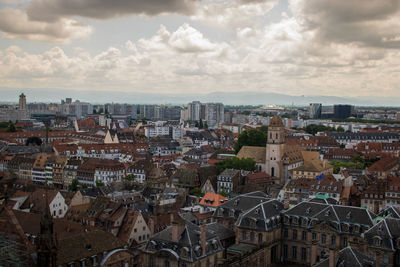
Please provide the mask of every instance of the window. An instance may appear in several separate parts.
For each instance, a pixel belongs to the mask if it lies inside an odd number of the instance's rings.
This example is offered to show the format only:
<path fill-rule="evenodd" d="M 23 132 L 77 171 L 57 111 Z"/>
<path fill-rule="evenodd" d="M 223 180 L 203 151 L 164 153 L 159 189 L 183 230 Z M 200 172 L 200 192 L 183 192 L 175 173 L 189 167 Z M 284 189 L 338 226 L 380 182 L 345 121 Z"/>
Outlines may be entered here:
<path fill-rule="evenodd" d="M 297 258 L 297 246 L 293 246 L 292 249 L 292 258 L 295 259 Z"/>
<path fill-rule="evenodd" d="M 297 240 L 297 230 L 294 229 L 293 232 L 293 240 Z"/>
<path fill-rule="evenodd" d="M 260 245 L 263 241 L 263 237 L 262 233 L 259 233 L 258 236 L 258 243 L 260 243 Z"/>
<path fill-rule="evenodd" d="M 285 244 L 283 247 L 283 254 L 284 258 L 287 258 L 288 256 L 288 245 Z"/>
<path fill-rule="evenodd" d="M 288 238 L 288 229 L 284 229 L 284 238 Z"/>
<path fill-rule="evenodd" d="M 305 240 L 303 241 L 307 240 L 307 233 L 308 232 L 304 231 L 302 233 L 302 240 Z"/>
<path fill-rule="evenodd" d="M 335 245 L 336 243 L 336 237 L 337 236 L 333 235 L 331 237 L 331 245 Z"/>
<path fill-rule="evenodd" d="M 344 237 L 343 240 L 343 247 L 346 247 L 348 242 L 347 237 Z"/>
<path fill-rule="evenodd" d="M 250 241 L 253 242 L 254 242 L 255 237 L 254 232 L 250 232 Z"/>
<path fill-rule="evenodd" d="M 316 233 L 312 233 L 312 240 L 316 240 L 317 238 L 317 234 Z"/>
<path fill-rule="evenodd" d="M 301 248 L 301 259 L 302 261 L 306 261 L 307 259 L 307 252 L 306 248 Z"/>
<path fill-rule="evenodd" d="M 389 259 L 387 254 L 385 253 L 383 256 L 382 263 L 386 265 L 389 263 Z"/>
<path fill-rule="evenodd" d="M 322 234 L 321 239 L 321 243 L 324 244 L 326 243 L 326 235 L 324 234 Z"/>
<path fill-rule="evenodd" d="M 246 231 L 242 231 L 242 240 L 246 240 L 247 236 L 247 235 Z"/>
<path fill-rule="evenodd" d="M 170 265 L 168 260 L 165 260 L 164 263 L 164 267 L 170 267 Z"/>

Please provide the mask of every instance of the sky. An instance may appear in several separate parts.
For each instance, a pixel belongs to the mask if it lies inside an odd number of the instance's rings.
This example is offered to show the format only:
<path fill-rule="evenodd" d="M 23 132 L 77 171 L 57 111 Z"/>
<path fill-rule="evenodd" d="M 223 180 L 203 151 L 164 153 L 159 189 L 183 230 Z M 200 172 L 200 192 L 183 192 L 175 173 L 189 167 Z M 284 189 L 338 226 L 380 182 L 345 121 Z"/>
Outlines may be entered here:
<path fill-rule="evenodd" d="M 242 92 L 277 93 L 292 95 L 314 95 L 348 97 L 377 97 L 400 98 L 400 0 L 212 0 L 4 0 L 0 0 L 0 94 L 3 99 L 8 97 L 1 94 L 2 88 L 14 89 L 17 93 L 25 88 L 46 90 L 50 93 L 88 91 L 92 92 L 95 101 L 97 92 L 116 94 L 123 100 L 124 93 L 181 94 L 196 94 Z"/>

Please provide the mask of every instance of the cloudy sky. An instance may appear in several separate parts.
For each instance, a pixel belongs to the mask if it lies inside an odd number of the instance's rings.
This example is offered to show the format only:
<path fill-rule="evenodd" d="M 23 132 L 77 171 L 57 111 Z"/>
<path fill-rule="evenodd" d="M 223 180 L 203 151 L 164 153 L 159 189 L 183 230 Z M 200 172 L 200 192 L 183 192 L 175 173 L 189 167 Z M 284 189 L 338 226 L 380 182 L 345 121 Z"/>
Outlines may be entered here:
<path fill-rule="evenodd" d="M 354 97 L 365 96 L 380 96 L 400 97 L 400 0 L 230 0 L 12 0 L 0 0 L 0 87 L 5 88 L 46 88 L 50 91 L 59 90 L 82 90 L 171 94 L 183 94 L 219 92 L 273 92 L 294 95 L 325 95 Z"/>

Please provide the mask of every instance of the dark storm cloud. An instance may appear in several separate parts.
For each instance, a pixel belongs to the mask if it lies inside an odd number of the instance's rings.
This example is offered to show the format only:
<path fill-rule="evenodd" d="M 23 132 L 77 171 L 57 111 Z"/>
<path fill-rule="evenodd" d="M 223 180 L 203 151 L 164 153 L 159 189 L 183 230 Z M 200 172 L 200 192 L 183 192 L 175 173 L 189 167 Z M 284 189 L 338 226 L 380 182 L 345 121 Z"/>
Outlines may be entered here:
<path fill-rule="evenodd" d="M 45 21 L 55 21 L 61 17 L 68 16 L 78 16 L 99 19 L 107 19 L 134 14 L 158 15 L 164 13 L 176 13 L 189 15 L 193 13 L 197 0 L 39 0 L 31 2 L 28 8 L 27 13 L 31 19 Z"/>

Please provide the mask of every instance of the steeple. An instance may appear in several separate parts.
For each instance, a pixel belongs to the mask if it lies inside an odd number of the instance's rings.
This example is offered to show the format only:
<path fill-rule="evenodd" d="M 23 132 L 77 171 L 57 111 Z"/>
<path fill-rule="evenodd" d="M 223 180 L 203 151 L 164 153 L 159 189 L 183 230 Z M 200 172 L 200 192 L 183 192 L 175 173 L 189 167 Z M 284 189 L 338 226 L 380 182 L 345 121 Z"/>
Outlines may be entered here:
<path fill-rule="evenodd" d="M 41 218 L 40 225 L 40 232 L 36 242 L 37 248 L 37 266 L 44 267 L 56 267 L 57 242 L 54 231 L 54 226 L 51 214 L 49 208 L 47 189 L 46 186 L 45 196 L 46 206 Z"/>

